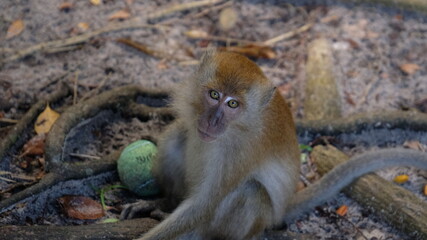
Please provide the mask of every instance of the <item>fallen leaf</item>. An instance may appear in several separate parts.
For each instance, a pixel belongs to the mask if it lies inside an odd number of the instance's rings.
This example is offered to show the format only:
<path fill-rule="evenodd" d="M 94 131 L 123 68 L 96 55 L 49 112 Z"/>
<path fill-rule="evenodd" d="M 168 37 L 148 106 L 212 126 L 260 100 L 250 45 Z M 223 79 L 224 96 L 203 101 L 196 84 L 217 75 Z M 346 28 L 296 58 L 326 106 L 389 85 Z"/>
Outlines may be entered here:
<path fill-rule="evenodd" d="M 372 31 L 367 31 L 366 33 L 366 37 L 370 39 L 376 39 L 380 37 L 380 34 L 376 32 Z"/>
<path fill-rule="evenodd" d="M 419 150 L 423 151 L 424 149 L 422 145 L 419 141 L 405 141 L 403 144 L 403 146 L 410 149 Z"/>
<path fill-rule="evenodd" d="M 37 135 L 30 139 L 23 147 L 23 153 L 19 156 L 22 157 L 30 155 L 43 155 L 45 151 L 45 144 L 46 134 L 42 133 L 42 134 Z"/>
<path fill-rule="evenodd" d="M 417 64 L 409 63 L 405 63 L 407 64 L 403 64 L 399 66 L 402 71 L 407 74 L 410 75 L 414 74 L 414 73 L 420 69 L 420 66 Z"/>
<path fill-rule="evenodd" d="M 225 31 L 227 31 L 231 29 L 235 26 L 238 19 L 238 15 L 236 11 L 233 8 L 229 7 L 231 8 L 226 8 L 221 11 L 219 15 L 219 28 Z"/>
<path fill-rule="evenodd" d="M 90 0 L 91 4 L 96 5 L 94 6 L 100 5 L 102 1 L 100 0 Z"/>
<path fill-rule="evenodd" d="M 427 197 L 427 183 L 424 187 L 424 195 L 426 195 Z"/>
<path fill-rule="evenodd" d="M 120 10 L 116 12 L 111 15 L 110 15 L 108 19 L 111 20 L 121 20 L 128 19 L 131 15 L 129 11 L 125 10 Z"/>
<path fill-rule="evenodd" d="M 343 205 L 339 207 L 336 211 L 337 214 L 341 216 L 347 215 L 346 214 L 348 210 L 348 207 L 345 205 Z"/>
<path fill-rule="evenodd" d="M 88 30 L 89 28 L 90 27 L 88 23 L 84 22 L 79 22 L 77 25 L 77 27 L 79 31 L 80 32 L 84 32 Z"/>
<path fill-rule="evenodd" d="M 133 40 L 125 38 L 120 38 L 116 40 L 116 41 L 127 45 L 136 49 L 148 55 L 152 56 L 156 58 L 163 58 L 167 57 L 167 54 L 164 52 L 157 50 L 153 49 L 150 47 L 141 43 L 133 41 Z"/>
<path fill-rule="evenodd" d="M 403 175 L 399 175 L 394 178 L 394 182 L 401 184 L 407 182 L 409 180 L 409 176 L 404 174 Z"/>
<path fill-rule="evenodd" d="M 82 196 L 64 196 L 60 198 L 59 197 L 58 201 L 62 208 L 65 214 L 69 217 L 79 219 L 97 219 L 103 217 L 105 214 L 102 208 L 101 204 L 88 197 Z"/>
<path fill-rule="evenodd" d="M 6 39 L 10 39 L 20 34 L 24 30 L 25 24 L 24 26 L 24 21 L 20 19 L 13 21 L 12 23 L 9 27 L 7 31 L 6 38 Z"/>
<path fill-rule="evenodd" d="M 325 17 L 320 20 L 323 23 L 338 22 L 340 20 L 341 16 L 335 15 L 332 15 Z"/>
<path fill-rule="evenodd" d="M 190 38 L 205 38 L 209 36 L 210 35 L 206 32 L 201 30 L 192 30 L 185 32 L 185 36 L 189 37 Z"/>
<path fill-rule="evenodd" d="M 60 115 L 60 114 L 51 109 L 49 105 L 47 105 L 45 110 L 39 115 L 35 123 L 35 127 L 34 128 L 37 134 L 39 134 L 48 133 L 54 123 L 58 118 Z"/>
<path fill-rule="evenodd" d="M 271 47 L 267 46 L 263 46 L 252 44 L 244 46 L 219 47 L 218 49 L 221 51 L 227 51 L 234 52 L 245 55 L 249 57 L 261 58 L 270 59 L 275 59 L 277 56 L 275 52 Z"/>
<path fill-rule="evenodd" d="M 64 2 L 60 4 L 59 9 L 61 11 L 65 11 L 65 12 L 69 11 L 73 8 L 73 4 L 70 2 Z"/>
<path fill-rule="evenodd" d="M 169 67 L 166 63 L 165 61 L 161 61 L 156 65 L 157 69 L 161 70 L 168 69 Z"/>

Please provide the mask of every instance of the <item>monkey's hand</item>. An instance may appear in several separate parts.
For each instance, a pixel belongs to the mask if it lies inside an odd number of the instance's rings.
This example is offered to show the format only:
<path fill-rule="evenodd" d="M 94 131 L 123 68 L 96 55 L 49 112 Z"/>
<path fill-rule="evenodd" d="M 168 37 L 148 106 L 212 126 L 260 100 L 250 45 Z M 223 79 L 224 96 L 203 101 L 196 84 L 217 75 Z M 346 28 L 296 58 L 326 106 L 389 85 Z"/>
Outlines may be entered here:
<path fill-rule="evenodd" d="M 137 215 L 143 214 L 147 214 L 147 215 L 157 208 L 158 205 L 156 201 L 142 200 L 132 203 L 123 205 L 123 209 L 120 215 L 120 219 L 122 220 L 127 219 L 131 219 L 135 217 Z"/>

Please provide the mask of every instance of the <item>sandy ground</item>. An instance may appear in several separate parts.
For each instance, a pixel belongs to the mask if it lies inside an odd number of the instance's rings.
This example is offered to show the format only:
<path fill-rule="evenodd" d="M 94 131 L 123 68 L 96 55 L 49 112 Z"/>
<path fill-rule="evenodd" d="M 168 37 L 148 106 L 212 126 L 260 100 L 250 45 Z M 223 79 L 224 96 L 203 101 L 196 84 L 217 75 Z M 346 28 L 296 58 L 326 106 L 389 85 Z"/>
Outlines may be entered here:
<path fill-rule="evenodd" d="M 224 46 L 224 42 L 188 39 L 184 33 L 191 30 L 202 30 L 212 35 L 261 42 L 296 29 L 313 20 L 315 24 L 309 30 L 284 41 L 277 42 L 273 48 L 277 55 L 276 59 L 254 59 L 290 102 L 297 119 L 303 116 L 302 104 L 304 97 L 305 66 L 307 55 L 307 46 L 314 39 L 324 37 L 331 43 L 335 65 L 334 71 L 342 100 L 342 109 L 344 116 L 356 113 L 410 108 L 427 97 L 427 17 L 417 12 L 406 12 L 398 8 L 391 9 L 372 5 L 347 4 L 343 5 L 335 1 L 300 1 L 301 5 L 295 5 L 296 1 L 239 1 L 222 5 L 209 6 L 168 15 L 151 23 L 162 24 L 163 28 L 150 29 L 144 28 L 117 31 L 97 36 L 77 49 L 52 53 L 40 52 L 16 61 L 7 62 L 0 70 L 0 113 L 4 118 L 19 119 L 34 102 L 56 87 L 58 77 L 68 73 L 65 81 L 71 85 L 78 84 L 77 100 L 82 100 L 94 94 L 126 84 L 137 84 L 152 88 L 174 88 L 175 84 L 190 75 L 195 66 L 191 62 L 203 53 L 204 47 L 210 43 L 216 46 Z M 170 6 L 179 1 L 131 1 L 105 0 L 99 5 L 92 5 L 89 0 L 72 0 L 70 9 L 60 10 L 61 1 L 41 0 L 36 1 L 22 0 L 1 0 L 0 5 L 0 59 L 5 59 L 16 51 L 41 43 L 70 37 L 97 29 L 117 20 L 108 19 L 119 10 L 127 9 L 132 17 L 144 18 L 154 11 Z M 360 237 L 352 224 L 343 221 L 313 220 L 313 213 L 307 220 L 291 225 L 289 229 L 299 232 L 305 232 L 326 238 L 345 239 Z M 358 226 L 368 239 L 395 239 L 406 238 L 374 217 Z M 128 38 L 181 59 L 177 61 L 169 58 L 157 59 L 117 42 L 117 38 Z M 232 7 L 237 14 L 237 23 L 230 30 L 221 30 L 219 23 L 220 11 L 226 7 Z M 357 221 L 364 218 L 366 213 L 347 198 L 340 197 L 333 201 L 336 206 L 343 204 L 352 205 L 349 215 Z M 25 26 L 21 34 L 9 39 L 5 38 L 10 24 L 21 18 Z M 413 73 L 405 72 L 404 64 L 412 64 L 416 69 Z M 4 136 L 7 130 L 1 130 L 0 136 Z M 81 29 L 82 22 L 89 29 Z"/>

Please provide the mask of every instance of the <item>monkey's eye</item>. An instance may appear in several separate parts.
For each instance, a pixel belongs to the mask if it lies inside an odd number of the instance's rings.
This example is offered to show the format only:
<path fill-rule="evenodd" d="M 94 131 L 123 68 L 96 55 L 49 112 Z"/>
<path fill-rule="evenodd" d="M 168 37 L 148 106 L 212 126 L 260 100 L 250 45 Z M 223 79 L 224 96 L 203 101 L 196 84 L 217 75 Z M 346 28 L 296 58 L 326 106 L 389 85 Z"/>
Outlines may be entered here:
<path fill-rule="evenodd" d="M 214 90 L 211 90 L 209 93 L 211 98 L 217 100 L 218 100 L 220 96 L 218 92 Z"/>
<path fill-rule="evenodd" d="M 239 104 L 236 100 L 231 100 L 228 102 L 228 106 L 231 108 L 236 108 L 240 105 Z"/>

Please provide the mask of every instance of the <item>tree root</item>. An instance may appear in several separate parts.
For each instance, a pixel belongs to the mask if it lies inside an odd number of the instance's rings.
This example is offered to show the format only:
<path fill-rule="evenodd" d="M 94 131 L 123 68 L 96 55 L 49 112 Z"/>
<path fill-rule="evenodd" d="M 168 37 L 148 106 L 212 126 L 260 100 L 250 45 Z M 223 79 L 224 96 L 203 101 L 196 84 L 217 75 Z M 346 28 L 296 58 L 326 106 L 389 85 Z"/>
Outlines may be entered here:
<path fill-rule="evenodd" d="M 17 149 L 21 148 L 27 138 L 23 136 L 28 128 L 32 127 L 32 124 L 37 116 L 41 113 L 48 103 L 54 103 L 63 98 L 67 96 L 71 93 L 70 87 L 62 82 L 58 89 L 58 90 L 49 95 L 44 99 L 40 100 L 31 107 L 28 111 L 21 119 L 13 128 L 8 134 L 4 140 L 0 142 L 0 163 L 1 163 L 7 152 L 11 151 L 11 148 Z M 17 144 L 18 139 L 19 141 L 20 144 Z"/>

